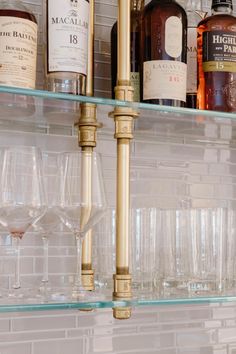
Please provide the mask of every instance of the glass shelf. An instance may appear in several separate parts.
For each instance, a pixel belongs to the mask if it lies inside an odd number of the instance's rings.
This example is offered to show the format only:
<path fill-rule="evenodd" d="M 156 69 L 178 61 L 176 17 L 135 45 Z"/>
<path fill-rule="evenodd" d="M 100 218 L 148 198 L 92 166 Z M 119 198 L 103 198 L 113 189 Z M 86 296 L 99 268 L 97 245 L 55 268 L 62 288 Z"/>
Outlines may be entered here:
<path fill-rule="evenodd" d="M 223 142 L 230 139 L 231 143 L 236 137 L 236 113 L 229 113 L 197 110 L 184 108 L 178 108 L 140 103 L 133 103 L 122 101 L 94 97 L 78 96 L 54 93 L 45 91 L 24 89 L 0 86 L 0 130 L 5 131 L 10 131 L 35 132 L 41 134 L 53 134 L 67 136 L 77 136 L 77 124 L 79 116 L 79 103 L 92 103 L 97 105 L 97 116 L 98 120 L 102 125 L 103 129 L 99 129 L 98 134 L 102 135 L 107 134 L 113 139 L 114 123 L 112 119 L 108 119 L 108 114 L 113 110 L 115 106 L 124 107 L 131 107 L 138 112 L 139 118 L 135 120 L 134 131 L 134 137 L 136 141 L 141 141 L 154 142 L 158 140 L 186 142 L 189 140 L 198 144 L 205 144 L 209 142 Z M 223 127 L 220 132 L 216 133 L 216 127 Z"/>
<path fill-rule="evenodd" d="M 218 296 L 202 297 L 161 299 L 134 299 L 127 301 L 124 300 L 114 301 L 110 298 L 106 298 L 105 300 L 90 301 L 88 302 L 84 301 L 78 302 L 40 303 L 22 303 L 0 304 L 0 313 L 15 312 L 28 312 L 37 311 L 60 310 L 86 310 L 105 309 L 120 308 L 129 307 L 134 308 L 146 306 L 158 306 L 183 305 L 206 304 L 223 303 L 236 302 L 236 295 L 234 296 Z"/>
<path fill-rule="evenodd" d="M 108 113 L 112 111 L 114 107 L 131 107 L 139 112 L 139 118 L 135 120 L 135 141 L 144 141 L 149 144 L 158 141 L 186 143 L 190 141 L 199 145 L 211 143 L 218 144 L 232 144 L 236 139 L 236 114 L 169 107 L 139 103 L 133 103 L 108 99 L 54 93 L 45 91 L 21 89 L 8 87 L 0 87 L 0 131 L 14 131 L 26 133 L 53 134 L 73 137 L 77 136 L 77 129 L 74 125 L 78 122 L 80 103 L 92 103 L 98 106 L 97 114 L 99 122 L 103 123 L 103 127 L 98 134 L 108 134 L 113 140 L 114 122 L 108 118 Z M 26 302 L 5 302 L 0 299 L 0 312 L 12 312 L 77 309 L 81 310 L 107 308 L 173 305 L 230 302 L 236 302 L 236 294 L 230 295 L 203 296 L 175 298 L 151 298 L 133 299 L 129 301 L 114 301 L 110 298 L 104 298 L 88 302 L 62 302 L 40 303 L 31 299 Z"/>

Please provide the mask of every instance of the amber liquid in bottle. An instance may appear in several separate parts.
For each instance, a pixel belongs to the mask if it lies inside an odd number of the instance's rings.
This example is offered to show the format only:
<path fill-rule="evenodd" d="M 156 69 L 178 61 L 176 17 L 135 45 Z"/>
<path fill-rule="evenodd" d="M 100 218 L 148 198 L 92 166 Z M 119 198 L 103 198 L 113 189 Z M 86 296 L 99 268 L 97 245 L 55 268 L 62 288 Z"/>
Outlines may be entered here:
<path fill-rule="evenodd" d="M 236 18 L 231 15 L 232 11 L 232 3 L 230 7 L 230 1 L 226 1 L 226 6 L 224 6 L 222 1 L 221 6 L 214 8 L 214 14 L 200 22 L 198 28 L 198 73 L 199 79 L 197 100 L 198 108 L 200 109 L 221 111 L 228 112 L 236 112 L 236 97 L 235 93 L 236 87 Z"/>
<path fill-rule="evenodd" d="M 140 39 L 140 20 L 141 12 L 144 6 L 144 0 L 131 0 L 131 51 L 130 55 L 131 73 L 131 84 L 134 89 L 134 101 L 139 102 L 140 100 Z M 112 89 L 112 97 L 114 100 L 115 96 L 114 89 L 117 84 L 117 23 L 116 21 L 112 28 L 111 33 L 111 67 Z"/>
<path fill-rule="evenodd" d="M 153 0 L 145 7 L 141 22 L 141 80 L 141 98 L 143 102 L 172 106 L 185 106 L 186 102 L 187 46 L 187 16 L 185 11 L 178 3 L 173 0 Z"/>

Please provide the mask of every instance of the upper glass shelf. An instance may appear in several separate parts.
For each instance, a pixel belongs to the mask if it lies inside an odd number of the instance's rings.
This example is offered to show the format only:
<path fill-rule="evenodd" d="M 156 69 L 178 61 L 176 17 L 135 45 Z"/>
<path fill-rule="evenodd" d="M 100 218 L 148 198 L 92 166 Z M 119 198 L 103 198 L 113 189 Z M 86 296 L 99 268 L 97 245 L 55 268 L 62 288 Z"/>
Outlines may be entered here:
<path fill-rule="evenodd" d="M 143 103 L 122 101 L 105 98 L 83 96 L 66 94 L 60 93 L 56 93 L 43 90 L 35 90 L 2 86 L 0 86 L 0 93 L 20 95 L 21 96 L 26 96 L 50 100 L 59 100 L 71 102 L 86 103 L 92 103 L 98 105 L 126 107 L 131 107 L 135 109 L 142 110 L 147 110 L 159 112 L 163 112 L 175 114 L 186 115 L 192 115 L 212 117 L 236 119 L 236 113 L 234 114 L 222 112 L 209 111 L 197 110 L 185 108 L 165 106 L 150 104 Z"/>
<path fill-rule="evenodd" d="M 41 133 L 65 135 L 73 136 L 77 134 L 77 130 L 74 125 L 78 122 L 80 112 L 79 107 L 80 103 L 92 103 L 97 105 L 97 115 L 98 121 L 102 123 L 103 128 L 101 134 L 114 131 L 114 124 L 112 119 L 108 119 L 108 114 L 113 110 L 115 106 L 124 107 L 131 107 L 139 113 L 139 118 L 135 120 L 135 139 L 142 140 L 154 141 L 159 137 L 164 137 L 170 139 L 182 138 L 181 140 L 190 138 L 198 143 L 205 143 L 209 141 L 224 140 L 231 140 L 236 138 L 236 113 L 229 113 L 209 111 L 205 111 L 183 108 L 137 103 L 92 97 L 69 95 L 37 90 L 24 89 L 0 86 L 0 130 L 19 130 L 25 132 L 32 131 Z M 221 129 L 220 135 L 216 133 L 216 126 L 223 126 L 227 128 Z"/>

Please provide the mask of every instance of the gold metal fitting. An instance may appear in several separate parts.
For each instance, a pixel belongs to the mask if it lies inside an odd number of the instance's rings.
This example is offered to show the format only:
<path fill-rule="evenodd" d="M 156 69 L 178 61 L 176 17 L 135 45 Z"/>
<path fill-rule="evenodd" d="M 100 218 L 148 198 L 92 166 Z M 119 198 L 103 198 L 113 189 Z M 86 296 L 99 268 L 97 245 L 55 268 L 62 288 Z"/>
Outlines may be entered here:
<path fill-rule="evenodd" d="M 131 286 L 131 279 L 132 279 L 130 274 L 124 275 L 113 274 L 114 285 L 114 289 L 113 298 L 116 299 L 129 299 L 132 297 Z"/>
<path fill-rule="evenodd" d="M 131 316 L 131 308 L 127 307 L 122 307 L 124 308 L 120 307 L 122 308 L 113 308 L 113 316 L 115 319 L 122 320 L 126 320 L 130 318 Z"/>
<path fill-rule="evenodd" d="M 83 286 L 86 291 L 93 291 L 94 289 L 94 270 L 83 270 L 82 268 L 82 282 Z"/>
<path fill-rule="evenodd" d="M 134 118 L 137 118 L 138 114 L 136 111 L 134 111 L 132 107 L 122 107 L 116 106 L 118 107 L 115 107 L 114 111 L 109 114 L 109 117 L 114 118 L 115 124 L 115 133 L 114 137 L 117 139 L 133 139 Z M 133 96 L 134 90 L 132 86 L 117 86 L 116 88 L 115 86 L 115 91 L 116 99 L 124 101 L 132 102 L 133 100 Z"/>
<path fill-rule="evenodd" d="M 134 90 L 135 89 L 131 86 L 123 85 L 119 85 L 114 88 L 115 96 L 116 100 L 120 100 L 124 101 L 133 102 Z"/>
<path fill-rule="evenodd" d="M 82 147 L 95 147 L 96 145 L 97 135 L 96 137 L 97 128 L 101 126 L 97 121 L 96 110 L 96 105 L 91 103 L 84 103 L 82 104 L 81 105 L 81 116 L 78 123 L 75 125 L 78 125 L 79 129 L 79 146 Z"/>

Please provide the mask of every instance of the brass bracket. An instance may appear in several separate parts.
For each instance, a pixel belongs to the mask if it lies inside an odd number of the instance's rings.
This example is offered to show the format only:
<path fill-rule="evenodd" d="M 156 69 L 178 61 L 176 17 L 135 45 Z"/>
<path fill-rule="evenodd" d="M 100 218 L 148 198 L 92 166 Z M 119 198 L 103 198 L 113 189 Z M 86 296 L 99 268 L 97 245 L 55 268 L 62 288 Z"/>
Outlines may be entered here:
<path fill-rule="evenodd" d="M 127 307 L 118 307 L 120 308 L 116 307 L 118 308 L 113 308 L 113 316 L 115 319 L 122 320 L 126 320 L 130 318 L 131 316 L 131 308 Z"/>
<path fill-rule="evenodd" d="M 132 295 L 131 288 L 131 279 L 132 279 L 130 274 L 124 275 L 113 274 L 114 286 L 113 300 L 127 300 L 131 299 Z M 119 320 L 129 319 L 131 316 L 131 308 L 127 307 L 116 307 L 118 308 L 113 308 L 113 317 Z"/>
<path fill-rule="evenodd" d="M 97 146 L 96 145 L 97 135 L 96 137 L 97 128 L 102 127 L 100 126 L 102 125 L 97 122 L 96 105 L 91 103 L 82 103 L 81 106 L 81 115 L 78 123 L 74 124 L 79 127 L 79 133 L 78 137 L 79 141 L 79 146 L 83 148 L 84 147 L 89 147 L 93 148 Z"/>
<path fill-rule="evenodd" d="M 114 285 L 114 289 L 113 298 L 118 300 L 121 299 L 129 299 L 132 297 L 131 286 L 131 275 L 129 274 L 123 275 L 115 274 L 113 275 Z"/>
<path fill-rule="evenodd" d="M 115 133 L 114 137 L 117 139 L 131 139 L 133 138 L 133 134 L 134 118 L 138 118 L 138 112 L 134 111 L 132 107 L 122 107 L 118 106 L 116 107 L 115 107 L 114 111 L 109 114 L 109 117 L 113 118 L 115 122 Z M 116 88 L 115 86 L 115 91 L 116 99 L 119 100 L 131 102 L 133 101 L 133 96 L 134 90 L 132 86 L 117 86 Z"/>
<path fill-rule="evenodd" d="M 83 270 L 82 268 L 82 282 L 83 286 L 86 291 L 93 291 L 94 289 L 94 270 Z"/>

